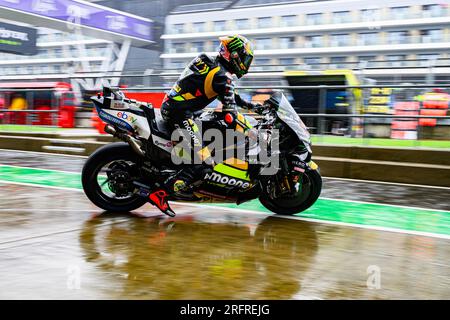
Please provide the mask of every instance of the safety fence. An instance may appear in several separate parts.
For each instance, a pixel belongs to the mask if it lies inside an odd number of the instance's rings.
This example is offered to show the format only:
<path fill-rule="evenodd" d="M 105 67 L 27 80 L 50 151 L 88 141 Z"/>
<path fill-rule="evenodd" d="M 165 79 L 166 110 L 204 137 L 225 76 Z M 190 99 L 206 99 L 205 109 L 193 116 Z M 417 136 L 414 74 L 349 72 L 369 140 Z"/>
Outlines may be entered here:
<path fill-rule="evenodd" d="M 236 88 L 245 99 L 261 102 L 267 99 L 274 91 L 283 91 L 312 133 L 320 136 L 325 135 L 359 138 L 383 138 L 407 140 L 416 140 L 419 146 L 422 139 L 441 140 L 450 140 L 450 84 L 433 84 L 359 85 L 314 85 L 240 86 Z M 80 107 L 75 105 L 71 99 L 63 96 L 60 89 L 36 88 L 0 88 L 0 124 L 15 124 L 61 126 L 61 118 L 77 117 Z M 170 90 L 170 86 L 131 86 L 123 89 L 130 93 L 163 93 Z M 6 94 L 12 95 L 16 93 L 26 93 L 27 107 L 15 111 L 11 106 L 11 98 L 6 98 Z M 35 102 L 34 96 L 42 98 L 42 94 L 50 92 L 55 98 L 44 105 Z M 93 110 L 85 111 L 87 121 L 84 123 L 89 123 Z M 89 105 L 88 97 L 83 101 Z"/>
<path fill-rule="evenodd" d="M 54 127 L 58 127 L 58 122 L 60 110 L 20 110 L 0 109 L 0 124 L 5 124 L 28 125 L 36 125 Z"/>

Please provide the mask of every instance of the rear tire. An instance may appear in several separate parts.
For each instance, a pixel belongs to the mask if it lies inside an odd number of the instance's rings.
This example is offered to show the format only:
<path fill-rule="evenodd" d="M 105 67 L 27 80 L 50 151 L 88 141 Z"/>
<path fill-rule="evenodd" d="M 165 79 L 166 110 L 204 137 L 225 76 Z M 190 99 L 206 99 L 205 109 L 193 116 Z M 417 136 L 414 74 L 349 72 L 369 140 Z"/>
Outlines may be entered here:
<path fill-rule="evenodd" d="M 137 195 L 132 195 L 131 197 L 124 199 L 117 199 L 109 197 L 103 192 L 97 180 L 97 176 L 102 167 L 113 161 L 121 160 L 139 163 L 140 158 L 132 149 L 128 144 L 121 142 L 106 145 L 98 149 L 89 157 L 84 166 L 82 172 L 82 184 L 84 192 L 91 202 L 102 209 L 113 212 L 126 212 L 135 210 L 147 203 L 147 199 Z"/>
<path fill-rule="evenodd" d="M 306 210 L 314 204 L 320 195 L 322 186 L 322 179 L 320 174 L 318 170 L 307 170 L 304 174 L 303 178 L 304 182 L 308 178 L 310 185 L 308 192 L 310 193 L 306 197 L 306 199 L 300 203 L 295 203 L 295 198 L 289 197 L 281 197 L 274 199 L 269 198 L 267 195 L 261 195 L 259 199 L 261 203 L 264 207 L 273 212 L 277 214 L 286 215 L 291 215 L 299 213 Z M 298 195 L 301 196 L 301 193 Z"/>

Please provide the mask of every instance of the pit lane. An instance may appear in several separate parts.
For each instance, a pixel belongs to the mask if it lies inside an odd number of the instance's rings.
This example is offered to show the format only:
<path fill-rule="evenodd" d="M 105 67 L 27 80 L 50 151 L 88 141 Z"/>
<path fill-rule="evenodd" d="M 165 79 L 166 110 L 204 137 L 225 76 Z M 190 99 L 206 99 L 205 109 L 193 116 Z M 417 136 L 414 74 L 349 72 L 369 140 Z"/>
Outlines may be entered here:
<path fill-rule="evenodd" d="M 311 212 L 292 217 L 278 217 L 262 211 L 253 204 L 242 208 L 173 204 L 178 216 L 172 219 L 161 215 L 149 204 L 132 214 L 106 214 L 91 204 L 76 185 L 76 176 L 82 165 L 84 158 L 12 151 L 0 151 L 0 229 L 0 279 L 2 299 L 246 299 L 450 299 L 450 208 L 448 189 L 325 179 L 321 202 Z M 329 214 L 337 204 L 345 210 L 338 216 Z M 381 220 L 397 218 L 395 226 Z M 375 205 L 375 214 L 366 210 Z M 373 275 L 379 271 L 379 278 Z"/>

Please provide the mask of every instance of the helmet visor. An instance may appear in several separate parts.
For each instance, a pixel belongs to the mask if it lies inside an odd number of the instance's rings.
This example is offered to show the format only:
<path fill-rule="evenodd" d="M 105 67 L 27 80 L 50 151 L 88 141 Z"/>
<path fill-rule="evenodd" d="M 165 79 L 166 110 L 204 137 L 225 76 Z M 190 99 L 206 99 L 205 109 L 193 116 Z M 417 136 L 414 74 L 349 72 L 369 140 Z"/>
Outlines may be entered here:
<path fill-rule="evenodd" d="M 247 55 L 244 57 L 243 58 L 242 62 L 244 66 L 246 71 L 248 72 L 249 69 L 252 63 L 253 57 L 252 55 Z"/>

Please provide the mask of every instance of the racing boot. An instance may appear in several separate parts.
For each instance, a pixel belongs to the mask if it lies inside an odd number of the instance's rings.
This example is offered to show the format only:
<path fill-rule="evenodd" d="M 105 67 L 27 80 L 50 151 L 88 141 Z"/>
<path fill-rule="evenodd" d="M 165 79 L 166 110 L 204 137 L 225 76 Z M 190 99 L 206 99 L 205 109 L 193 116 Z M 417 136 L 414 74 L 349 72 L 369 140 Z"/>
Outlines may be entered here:
<path fill-rule="evenodd" d="M 171 209 L 167 200 L 167 196 L 169 195 L 166 190 L 160 188 L 150 194 L 149 197 L 149 202 L 156 206 L 157 207 L 165 214 L 171 217 L 175 217 L 175 212 Z"/>

